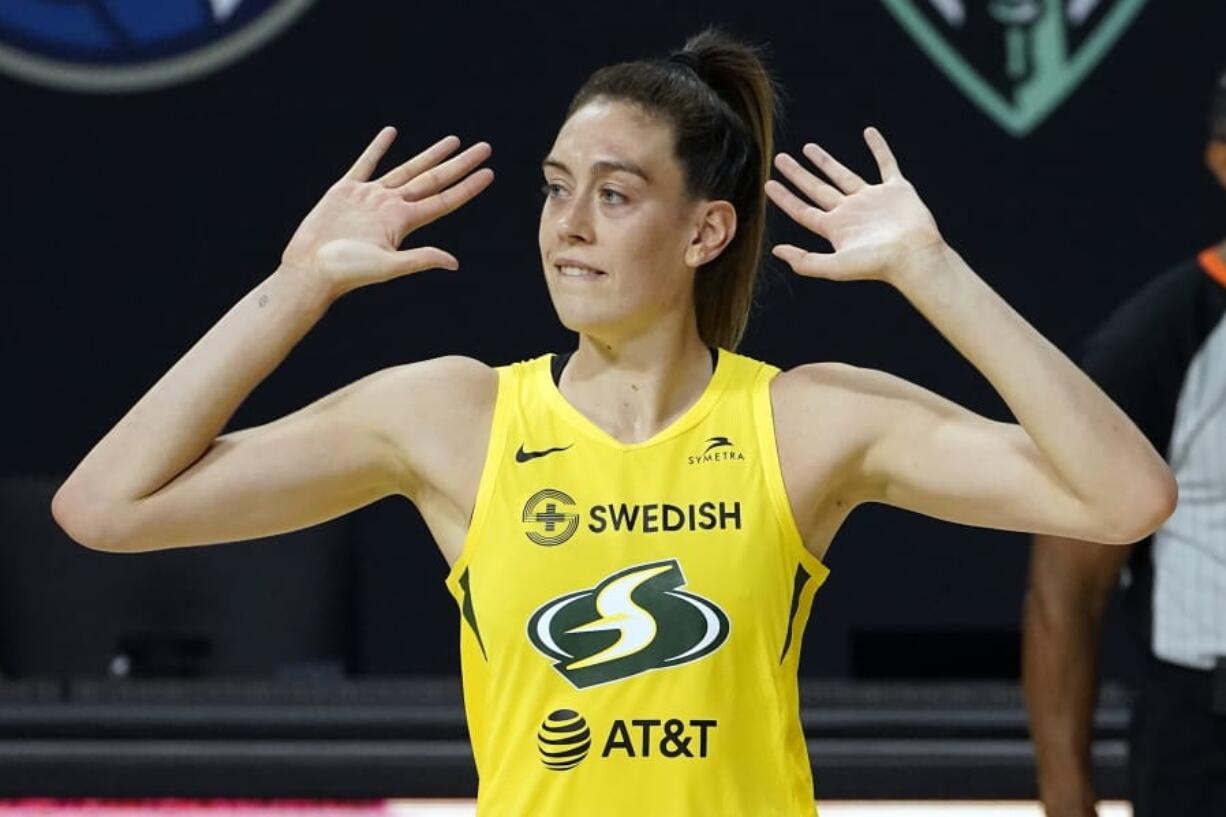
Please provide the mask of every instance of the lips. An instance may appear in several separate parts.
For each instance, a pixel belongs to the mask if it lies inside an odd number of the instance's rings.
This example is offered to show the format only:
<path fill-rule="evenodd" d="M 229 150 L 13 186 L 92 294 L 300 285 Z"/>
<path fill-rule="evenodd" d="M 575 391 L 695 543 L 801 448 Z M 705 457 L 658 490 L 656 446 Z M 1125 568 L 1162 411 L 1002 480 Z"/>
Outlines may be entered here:
<path fill-rule="evenodd" d="M 603 277 L 607 274 L 580 261 L 563 257 L 555 260 L 554 266 L 560 277 L 579 280 Z"/>
<path fill-rule="evenodd" d="M 605 277 L 606 273 L 588 268 L 577 267 L 569 265 L 561 265 L 556 267 L 560 277 L 574 279 L 592 279 Z"/>

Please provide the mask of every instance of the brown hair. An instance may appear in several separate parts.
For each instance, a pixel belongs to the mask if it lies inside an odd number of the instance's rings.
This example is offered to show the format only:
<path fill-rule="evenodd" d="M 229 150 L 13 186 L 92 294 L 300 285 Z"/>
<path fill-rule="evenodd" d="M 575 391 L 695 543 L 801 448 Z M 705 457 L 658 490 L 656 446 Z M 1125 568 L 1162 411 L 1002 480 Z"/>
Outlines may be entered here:
<path fill-rule="evenodd" d="M 737 212 L 737 231 L 721 255 L 700 268 L 695 279 L 694 296 L 699 334 L 706 344 L 735 350 L 743 336 L 754 301 L 754 291 L 765 238 L 766 204 L 764 191 L 774 150 L 774 123 L 781 113 L 782 90 L 761 62 L 767 47 L 746 44 L 710 25 L 666 58 L 645 59 L 609 65 L 594 72 L 575 95 L 566 113 L 566 119 L 595 97 L 630 102 L 672 124 L 675 134 L 674 153 L 681 166 L 688 199 L 728 200 Z"/>

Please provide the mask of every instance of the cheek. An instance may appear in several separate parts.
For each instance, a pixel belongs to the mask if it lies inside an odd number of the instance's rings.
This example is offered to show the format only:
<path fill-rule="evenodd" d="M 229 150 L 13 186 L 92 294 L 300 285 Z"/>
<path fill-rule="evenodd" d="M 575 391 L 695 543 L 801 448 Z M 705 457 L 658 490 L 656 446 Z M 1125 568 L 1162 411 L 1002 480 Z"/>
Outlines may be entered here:
<path fill-rule="evenodd" d="M 637 257 L 654 261 L 655 265 L 674 263 L 683 256 L 685 243 L 682 227 L 658 214 L 643 213 L 642 217 L 621 223 L 611 220 L 608 226 L 618 234 L 618 239 L 626 249 Z"/>
<path fill-rule="evenodd" d="M 637 253 L 646 267 L 655 271 L 660 284 L 670 289 L 669 280 L 684 267 L 687 242 L 683 227 L 679 225 L 655 224 L 638 236 L 635 244 Z"/>

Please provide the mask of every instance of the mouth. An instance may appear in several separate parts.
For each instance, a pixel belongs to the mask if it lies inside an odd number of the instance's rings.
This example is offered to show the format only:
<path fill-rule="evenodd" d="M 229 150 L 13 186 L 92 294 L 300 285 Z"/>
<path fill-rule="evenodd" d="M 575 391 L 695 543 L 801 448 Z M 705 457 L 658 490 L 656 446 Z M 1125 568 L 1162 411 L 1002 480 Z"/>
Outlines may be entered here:
<path fill-rule="evenodd" d="M 606 273 L 600 271 L 587 268 L 564 265 L 559 266 L 555 265 L 555 269 L 561 278 L 577 280 L 593 280 L 606 277 Z"/>

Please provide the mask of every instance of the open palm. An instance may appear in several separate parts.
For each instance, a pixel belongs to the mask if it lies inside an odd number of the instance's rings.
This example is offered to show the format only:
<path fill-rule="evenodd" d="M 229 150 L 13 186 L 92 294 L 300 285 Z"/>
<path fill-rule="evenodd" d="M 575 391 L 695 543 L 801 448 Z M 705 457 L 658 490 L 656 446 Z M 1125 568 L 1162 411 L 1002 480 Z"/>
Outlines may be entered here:
<path fill-rule="evenodd" d="M 493 180 L 493 170 L 478 167 L 493 151 L 484 141 L 445 161 L 461 142 L 455 135 L 446 137 L 374 181 L 369 180 L 397 133 L 389 126 L 381 131 L 349 170 L 325 194 L 298 227 L 282 256 L 285 265 L 304 269 L 338 293 L 432 267 L 458 268 L 458 261 L 452 254 L 430 246 L 401 250 L 397 249 L 409 234 L 460 207 L 482 191 Z"/>
<path fill-rule="evenodd" d="M 827 178 L 815 174 L 786 153 L 777 154 L 774 165 L 810 200 L 805 202 L 782 183 L 772 179 L 766 183 L 766 194 L 795 221 L 828 241 L 835 251 L 827 253 L 812 252 L 787 244 L 774 245 L 772 252 L 790 265 L 797 274 L 836 280 L 886 279 L 889 270 L 897 267 L 907 255 L 940 246 L 942 239 L 932 216 L 909 181 L 903 177 L 895 159 L 879 130 L 867 127 L 864 136 L 877 164 L 883 181 L 873 185 L 865 181 L 816 144 L 806 143 L 802 152 Z"/>

